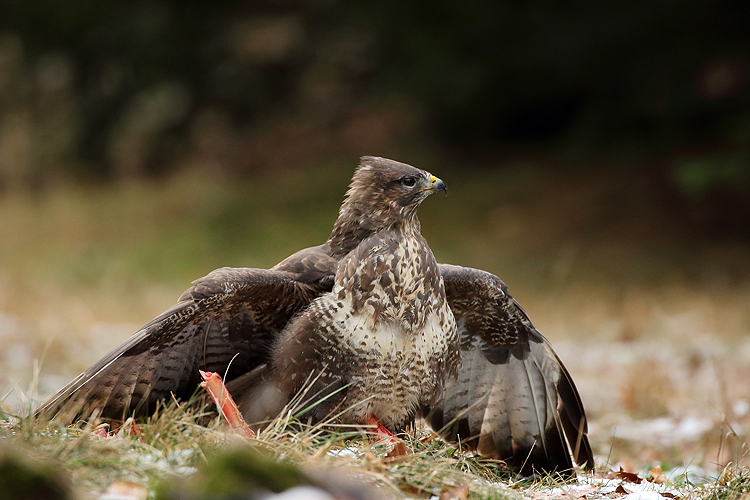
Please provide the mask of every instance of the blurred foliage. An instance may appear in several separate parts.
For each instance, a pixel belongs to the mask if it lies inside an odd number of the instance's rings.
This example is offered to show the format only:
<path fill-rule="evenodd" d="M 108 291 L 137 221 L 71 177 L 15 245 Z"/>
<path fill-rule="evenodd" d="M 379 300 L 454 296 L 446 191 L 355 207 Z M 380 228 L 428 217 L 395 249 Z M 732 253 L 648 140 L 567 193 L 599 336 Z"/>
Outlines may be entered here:
<path fill-rule="evenodd" d="M 451 153 L 461 158 L 472 156 L 498 167 L 497 152 L 520 147 L 555 154 L 594 150 L 635 160 L 615 163 L 628 169 L 652 168 L 654 182 L 679 199 L 693 205 L 695 193 L 720 193 L 727 185 L 750 189 L 747 175 L 726 175 L 728 157 L 744 168 L 750 146 L 750 8 L 741 0 L 637 0 L 630 2 L 519 3 L 495 0 L 410 2 L 346 2 L 339 0 L 228 2 L 177 1 L 5 0 L 0 18 L 0 187 L 41 189 L 63 177 L 108 179 L 148 175 L 189 168 L 241 174 L 311 165 L 323 159 L 379 154 L 414 161 L 415 157 Z M 642 163 L 643 155 L 656 156 L 658 165 Z M 748 197 L 742 194 L 738 203 L 750 211 Z"/>
<path fill-rule="evenodd" d="M 74 498 L 70 491 L 70 480 L 59 468 L 48 463 L 37 462 L 32 459 L 23 456 L 16 450 L 11 451 L 10 447 L 2 442 L 3 446 L 0 450 L 0 500 L 13 500 L 21 498 L 33 498 L 41 500 L 64 500 Z"/>
<path fill-rule="evenodd" d="M 732 150 L 725 152 L 692 156 L 675 161 L 671 173 L 672 184 L 683 197 L 679 200 L 683 213 L 692 223 L 693 227 L 710 236 L 729 235 L 737 234 L 750 238 L 750 148 L 737 151 Z"/>
<path fill-rule="evenodd" d="M 690 196 L 695 197 L 704 196 L 715 188 L 723 186 L 733 186 L 739 190 L 750 186 L 750 151 L 739 154 L 704 156 L 695 157 L 678 164 L 674 170 L 674 180 L 681 191 Z"/>

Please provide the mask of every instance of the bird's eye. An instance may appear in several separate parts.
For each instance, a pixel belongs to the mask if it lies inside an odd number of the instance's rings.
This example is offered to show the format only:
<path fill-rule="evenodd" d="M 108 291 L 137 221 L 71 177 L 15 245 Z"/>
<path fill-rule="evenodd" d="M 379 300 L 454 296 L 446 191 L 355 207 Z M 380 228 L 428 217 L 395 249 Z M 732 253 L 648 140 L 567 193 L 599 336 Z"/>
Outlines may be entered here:
<path fill-rule="evenodd" d="M 401 179 L 401 183 L 405 186 L 407 187 L 411 187 L 415 186 L 416 182 L 416 180 L 412 177 L 408 176 Z"/>

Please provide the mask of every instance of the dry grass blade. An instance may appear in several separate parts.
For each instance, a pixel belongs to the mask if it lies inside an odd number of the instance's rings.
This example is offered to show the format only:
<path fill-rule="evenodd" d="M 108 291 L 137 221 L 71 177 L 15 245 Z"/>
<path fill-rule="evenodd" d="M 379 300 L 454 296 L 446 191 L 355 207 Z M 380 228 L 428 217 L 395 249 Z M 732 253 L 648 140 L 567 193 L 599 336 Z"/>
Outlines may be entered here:
<path fill-rule="evenodd" d="M 217 465 L 243 459 L 244 450 L 259 452 L 273 464 L 278 463 L 282 477 L 302 477 L 315 484 L 315 478 L 328 477 L 335 483 L 365 482 L 379 487 L 380 493 L 394 498 L 437 497 L 449 495 L 461 498 L 468 487 L 468 499 L 504 499 L 519 496 L 546 499 L 585 490 L 587 496 L 605 496 L 615 490 L 611 480 L 599 476 L 571 485 L 554 476 L 530 480 L 516 481 L 503 462 L 464 454 L 420 426 L 399 437 L 411 451 L 397 460 L 386 460 L 393 447 L 393 443 L 371 442 L 366 430 L 336 424 L 334 419 L 318 425 L 309 425 L 299 420 L 293 406 L 271 422 L 251 441 L 236 436 L 220 420 L 197 405 L 172 402 L 159 408 L 156 414 L 142 424 L 137 435 L 124 434 L 106 438 L 97 436 L 95 423 L 66 427 L 26 417 L 15 417 L 0 425 L 0 448 L 17 450 L 36 463 L 47 464 L 67 476 L 75 498 L 101 494 L 114 483 L 130 482 L 140 485 L 153 493 L 171 476 L 193 476 L 195 482 L 228 476 Z M 750 493 L 750 475 L 744 467 L 727 467 L 718 482 L 698 487 L 668 479 L 657 483 L 664 498 L 706 498 L 712 500 L 738 500 Z M 254 482 L 270 480 L 261 474 Z M 247 466 L 234 465 L 235 472 Z M 628 488 L 641 486 L 627 483 Z"/>

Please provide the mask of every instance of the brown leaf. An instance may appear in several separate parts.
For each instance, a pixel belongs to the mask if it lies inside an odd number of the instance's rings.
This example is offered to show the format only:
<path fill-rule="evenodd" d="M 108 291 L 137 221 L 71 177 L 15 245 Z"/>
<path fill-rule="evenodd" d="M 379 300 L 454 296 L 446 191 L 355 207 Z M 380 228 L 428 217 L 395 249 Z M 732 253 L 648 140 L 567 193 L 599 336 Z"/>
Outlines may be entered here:
<path fill-rule="evenodd" d="M 669 492 L 664 492 L 660 493 L 660 495 L 665 497 L 670 498 L 677 500 L 681 500 L 682 497 L 675 495 Z"/>
<path fill-rule="evenodd" d="M 632 483 L 639 484 L 644 480 L 637 475 L 637 474 L 625 471 L 621 466 L 620 470 L 614 473 L 614 477 Z"/>
<path fill-rule="evenodd" d="M 383 462 L 387 464 L 397 462 L 403 460 L 411 451 L 402 440 L 398 440 L 395 445 L 393 449 L 387 454 L 383 460 Z"/>
<path fill-rule="evenodd" d="M 615 493 L 620 494 L 627 494 L 632 493 L 626 489 L 621 485 L 620 485 L 616 488 Z"/>
<path fill-rule="evenodd" d="M 647 480 L 656 484 L 664 484 L 667 480 L 666 476 L 664 476 L 663 471 L 659 465 L 648 472 L 652 476 Z"/>
<path fill-rule="evenodd" d="M 649 475 L 650 474 L 655 477 L 656 476 L 661 475 L 663 472 L 662 468 L 659 466 L 657 466 L 655 467 L 649 471 Z"/>
<path fill-rule="evenodd" d="M 461 485 L 450 488 L 443 489 L 440 494 L 439 500 L 467 500 L 469 492 L 469 487 L 466 485 Z"/>

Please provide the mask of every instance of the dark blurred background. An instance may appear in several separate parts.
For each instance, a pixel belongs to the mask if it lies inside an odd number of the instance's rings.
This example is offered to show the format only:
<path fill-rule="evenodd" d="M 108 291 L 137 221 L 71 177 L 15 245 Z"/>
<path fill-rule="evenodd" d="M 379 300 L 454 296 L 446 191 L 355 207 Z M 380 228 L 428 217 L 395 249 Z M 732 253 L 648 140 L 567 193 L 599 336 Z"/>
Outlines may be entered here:
<path fill-rule="evenodd" d="M 750 227 L 750 10 L 743 0 L 635 0 L 627 2 L 516 2 L 481 0 L 465 2 L 226 1 L 3 0 L 0 17 L 0 188 L 42 190 L 61 177 L 100 181 L 133 176 L 157 176 L 196 164 L 246 177 L 271 169 L 286 169 L 371 154 L 478 168 L 507 168 L 508 158 L 532 154 L 550 157 L 545 168 L 576 167 L 595 177 L 613 170 L 644 178 L 646 189 L 689 219 L 678 220 L 707 236 L 749 238 Z"/>

